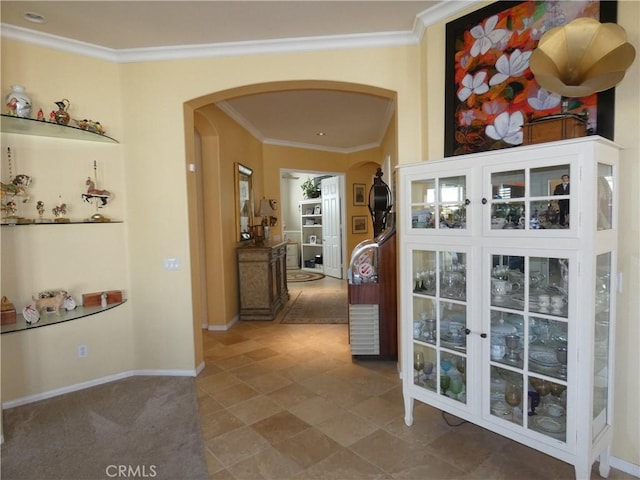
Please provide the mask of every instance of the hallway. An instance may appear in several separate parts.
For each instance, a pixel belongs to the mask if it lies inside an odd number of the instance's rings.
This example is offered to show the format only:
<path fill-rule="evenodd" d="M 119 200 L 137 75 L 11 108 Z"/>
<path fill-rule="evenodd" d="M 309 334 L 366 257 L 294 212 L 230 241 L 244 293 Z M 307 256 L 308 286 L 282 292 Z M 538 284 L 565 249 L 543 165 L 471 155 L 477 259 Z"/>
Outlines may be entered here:
<path fill-rule="evenodd" d="M 369 361 L 352 361 L 348 341 L 348 324 L 312 325 L 279 324 L 282 314 L 275 322 L 240 322 L 225 332 L 204 332 L 205 369 L 197 378 L 199 408 L 210 479 L 250 479 L 409 479 L 574 479 L 574 469 L 569 465 L 474 425 L 460 421 L 420 402 L 415 402 L 414 425 L 410 428 L 405 425 L 402 389 L 395 362 Z M 292 298 L 301 288 L 319 290 L 340 286 L 346 289 L 346 281 L 326 277 L 319 281 L 289 284 Z M 613 469 L 608 479 L 625 480 L 633 477 Z M 591 479 L 600 478 L 595 466 Z"/>

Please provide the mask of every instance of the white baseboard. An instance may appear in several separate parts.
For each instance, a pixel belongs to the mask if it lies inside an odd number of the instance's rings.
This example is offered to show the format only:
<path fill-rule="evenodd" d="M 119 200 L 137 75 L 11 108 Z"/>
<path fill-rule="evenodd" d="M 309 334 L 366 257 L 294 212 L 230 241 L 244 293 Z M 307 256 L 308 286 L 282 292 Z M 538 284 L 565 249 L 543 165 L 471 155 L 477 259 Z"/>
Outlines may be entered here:
<path fill-rule="evenodd" d="M 7 409 L 23 405 L 69 393 L 134 376 L 187 376 L 196 377 L 198 372 L 195 370 L 176 370 L 172 369 L 162 370 L 149 370 L 142 369 L 138 370 L 133 370 L 103 377 L 60 388 L 37 394 L 19 398 L 2 403 L 2 408 Z"/>
<path fill-rule="evenodd" d="M 610 460 L 610 465 L 611 467 L 633 476 L 640 479 L 640 465 L 636 465 L 632 463 L 622 460 L 612 456 Z"/>
<path fill-rule="evenodd" d="M 239 321 L 239 316 L 237 315 L 233 317 L 233 318 L 230 322 L 224 325 L 207 325 L 205 328 L 210 331 L 226 331 L 230 329 L 233 325 Z"/>

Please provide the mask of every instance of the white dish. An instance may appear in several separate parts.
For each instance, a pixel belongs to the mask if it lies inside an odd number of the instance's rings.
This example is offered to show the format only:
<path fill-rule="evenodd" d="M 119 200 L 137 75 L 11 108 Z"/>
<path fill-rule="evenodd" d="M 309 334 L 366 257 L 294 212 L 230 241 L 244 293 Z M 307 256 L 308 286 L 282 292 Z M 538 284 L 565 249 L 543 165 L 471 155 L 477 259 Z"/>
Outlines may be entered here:
<path fill-rule="evenodd" d="M 535 416 L 533 422 L 534 426 L 546 432 L 551 433 L 559 433 L 564 432 L 565 428 L 564 423 L 560 421 L 550 417 L 544 416 Z"/>
<path fill-rule="evenodd" d="M 442 341 L 456 345 L 461 345 L 465 344 L 466 336 L 462 335 L 458 336 L 452 336 L 449 334 L 444 334 L 442 336 L 441 335 Z"/>
<path fill-rule="evenodd" d="M 556 354 L 553 352 L 542 350 L 535 351 L 531 351 L 529 354 L 529 359 L 533 362 L 543 366 L 550 367 L 555 367 L 560 365 L 560 363 L 557 359 Z"/>

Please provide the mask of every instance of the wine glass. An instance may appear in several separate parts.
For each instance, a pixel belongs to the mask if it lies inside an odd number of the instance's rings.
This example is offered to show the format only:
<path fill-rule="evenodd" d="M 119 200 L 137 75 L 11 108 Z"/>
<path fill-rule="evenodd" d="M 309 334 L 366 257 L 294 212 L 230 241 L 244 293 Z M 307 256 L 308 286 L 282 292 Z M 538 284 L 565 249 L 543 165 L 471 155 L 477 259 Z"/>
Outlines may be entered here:
<path fill-rule="evenodd" d="M 522 400 L 522 391 L 521 387 L 517 384 L 512 382 L 508 382 L 505 388 L 505 399 L 506 403 L 512 407 L 512 420 L 515 424 L 515 407 L 519 406 Z"/>
<path fill-rule="evenodd" d="M 529 391 L 528 396 L 530 404 L 530 410 L 528 414 L 530 416 L 536 415 L 535 408 L 539 405 L 540 401 L 540 397 L 538 393 L 537 392 Z"/>
<path fill-rule="evenodd" d="M 441 375 L 440 380 L 441 392 L 444 396 L 450 387 L 451 381 L 451 377 L 447 375 Z"/>
<path fill-rule="evenodd" d="M 452 376 L 450 382 L 450 390 L 452 394 L 456 395 L 456 396 L 462 392 L 463 386 L 463 381 L 461 376 L 457 375 L 458 376 Z"/>
<path fill-rule="evenodd" d="M 558 402 L 561 402 L 561 397 L 563 393 L 566 389 L 567 387 L 564 385 L 557 383 L 551 383 L 550 390 L 551 395 L 558 399 Z"/>
<path fill-rule="evenodd" d="M 540 397 L 540 405 L 544 408 L 546 404 L 544 397 L 550 393 L 551 389 L 551 382 L 537 378 L 533 377 L 530 378 L 530 382 Z"/>
<path fill-rule="evenodd" d="M 420 384 L 419 380 L 420 376 L 420 372 L 423 370 L 425 362 L 423 352 L 417 351 L 418 352 L 414 352 L 414 368 L 417 372 L 417 376 L 416 381 L 417 384 Z"/>

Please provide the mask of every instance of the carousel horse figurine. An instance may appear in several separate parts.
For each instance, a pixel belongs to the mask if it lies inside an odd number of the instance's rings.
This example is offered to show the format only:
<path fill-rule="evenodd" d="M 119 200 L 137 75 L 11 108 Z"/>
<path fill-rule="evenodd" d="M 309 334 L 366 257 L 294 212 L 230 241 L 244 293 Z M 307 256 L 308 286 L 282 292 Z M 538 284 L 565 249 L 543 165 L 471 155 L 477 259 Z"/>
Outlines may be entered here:
<path fill-rule="evenodd" d="M 13 197 L 17 196 L 24 197 L 21 203 L 27 203 L 30 197 L 27 189 L 31 182 L 31 177 L 27 175 L 23 174 L 19 174 L 13 179 L 11 183 L 0 183 L 1 187 L 1 192 L 2 196 L 9 196 Z"/>
<path fill-rule="evenodd" d="M 101 206 L 106 206 L 107 202 L 111 195 L 111 193 L 107 190 L 96 189 L 95 184 L 89 176 L 84 184 L 88 186 L 87 193 L 83 194 L 82 193 L 82 197 L 87 203 L 91 203 L 91 199 L 96 198 L 101 201 Z"/>

